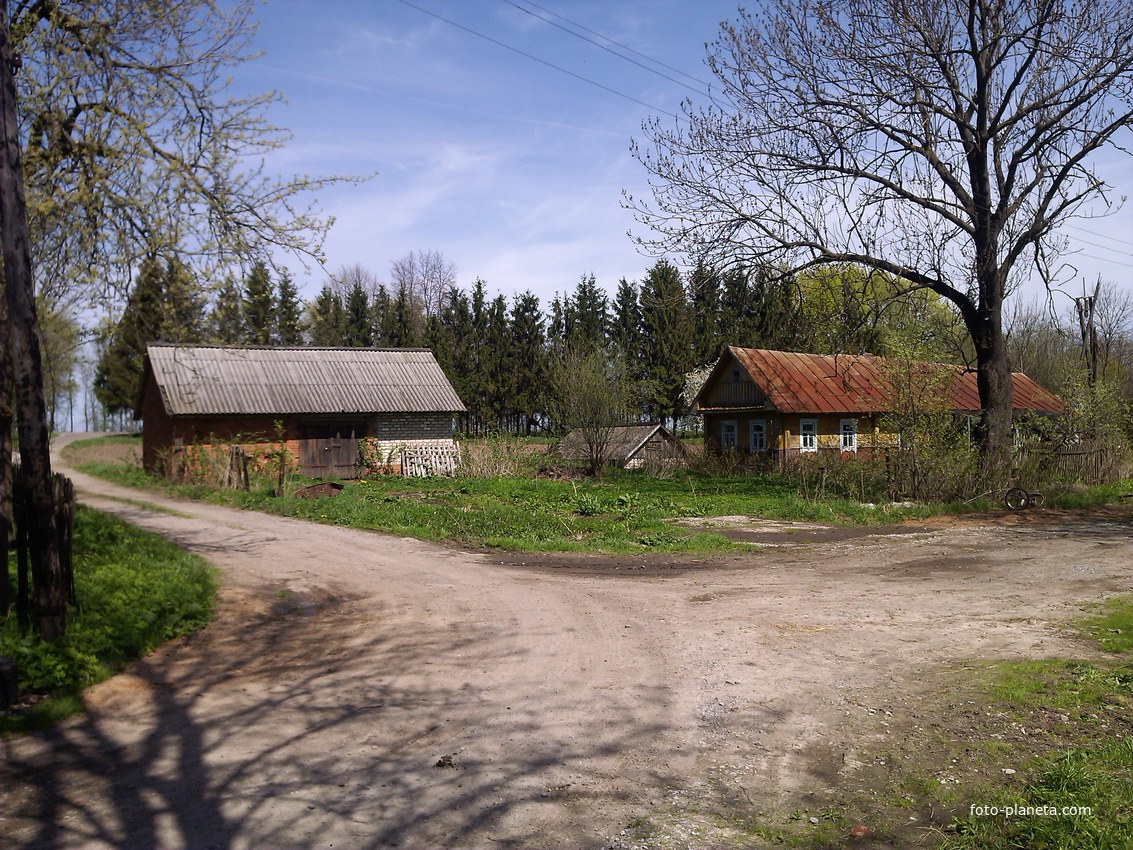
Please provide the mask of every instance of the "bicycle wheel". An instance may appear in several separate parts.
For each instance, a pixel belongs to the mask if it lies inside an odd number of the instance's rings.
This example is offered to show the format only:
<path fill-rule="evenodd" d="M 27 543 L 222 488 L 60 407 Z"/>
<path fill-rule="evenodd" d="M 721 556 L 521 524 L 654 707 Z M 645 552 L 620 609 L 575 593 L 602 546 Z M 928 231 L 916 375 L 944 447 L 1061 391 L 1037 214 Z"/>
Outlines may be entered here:
<path fill-rule="evenodd" d="M 1045 497 L 1043 493 L 1034 492 L 1029 494 L 1029 500 L 1030 506 L 1037 507 L 1042 507 L 1045 502 Z"/>
<path fill-rule="evenodd" d="M 1030 504 L 1030 498 L 1028 494 L 1023 488 L 1013 487 L 1007 490 L 1004 499 L 1006 507 L 1010 510 L 1017 511 L 1027 508 Z"/>

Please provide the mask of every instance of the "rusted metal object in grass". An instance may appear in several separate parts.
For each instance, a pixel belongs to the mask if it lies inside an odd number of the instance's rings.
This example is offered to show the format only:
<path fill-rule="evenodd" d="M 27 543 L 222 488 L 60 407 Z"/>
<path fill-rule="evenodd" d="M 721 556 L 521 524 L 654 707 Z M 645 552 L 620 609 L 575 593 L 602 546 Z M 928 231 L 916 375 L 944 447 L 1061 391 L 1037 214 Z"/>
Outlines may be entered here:
<path fill-rule="evenodd" d="M 297 489 L 293 495 L 297 498 L 302 498 L 315 499 L 325 497 L 332 497 L 338 495 L 344 488 L 343 484 L 336 482 L 320 482 L 315 484 L 310 485 Z"/>

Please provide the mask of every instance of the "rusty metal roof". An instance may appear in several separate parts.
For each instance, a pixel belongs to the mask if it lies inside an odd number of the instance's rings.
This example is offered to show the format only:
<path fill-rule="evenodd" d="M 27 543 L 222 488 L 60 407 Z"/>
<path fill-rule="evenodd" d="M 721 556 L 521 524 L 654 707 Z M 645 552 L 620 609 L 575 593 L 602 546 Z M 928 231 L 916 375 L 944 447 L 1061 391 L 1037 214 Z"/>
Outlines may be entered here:
<path fill-rule="evenodd" d="M 198 346 L 149 344 L 146 359 L 168 415 L 243 415 L 460 412 L 466 410 L 430 351 L 421 349 L 309 348 Z M 136 416 L 141 414 L 140 396 Z M 142 392 L 146 392 L 144 372 Z"/>
<path fill-rule="evenodd" d="M 888 375 L 893 374 L 892 361 L 872 355 L 822 355 L 747 348 L 729 347 L 698 394 L 695 404 L 702 409 L 712 409 L 700 404 L 702 396 L 715 384 L 731 359 L 739 363 L 777 411 L 790 413 L 864 413 L 881 412 L 890 408 L 895 394 Z M 957 412 L 976 412 L 981 410 L 975 372 L 956 365 L 920 362 L 913 362 L 912 373 L 927 376 L 945 370 L 953 374 L 944 391 L 950 408 Z M 1062 413 L 1065 407 L 1060 400 L 1024 374 L 1012 373 L 1014 409 L 1053 413 Z"/>

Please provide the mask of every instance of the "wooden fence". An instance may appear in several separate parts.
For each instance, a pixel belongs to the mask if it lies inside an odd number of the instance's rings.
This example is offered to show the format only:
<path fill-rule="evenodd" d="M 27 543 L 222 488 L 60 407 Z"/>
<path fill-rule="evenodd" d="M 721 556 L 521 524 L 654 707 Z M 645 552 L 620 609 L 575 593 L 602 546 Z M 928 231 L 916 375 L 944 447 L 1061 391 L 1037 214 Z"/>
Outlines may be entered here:
<path fill-rule="evenodd" d="M 1114 480 L 1122 475 L 1122 454 L 1113 447 L 1090 442 L 1051 448 L 1039 445 L 1017 447 L 1015 455 L 1015 466 L 1038 480 L 1070 484 L 1099 484 Z"/>
<path fill-rule="evenodd" d="M 14 528 L 10 528 L 7 518 L 0 517 L 0 537 L 5 553 L 15 549 L 17 556 L 15 611 L 21 622 L 30 623 L 31 601 L 29 550 L 29 502 L 26 485 L 19 466 L 13 466 L 12 470 L 13 478 L 13 494 L 12 501 Z M 67 602 L 72 605 L 75 601 L 73 558 L 73 544 L 75 501 L 74 485 L 68 477 L 55 473 L 52 480 L 61 573 Z M 0 579 L 0 616 L 7 616 L 12 607 L 10 596 L 8 560 L 5 556 L 4 575 Z"/>
<path fill-rule="evenodd" d="M 459 466 L 460 460 L 459 448 L 454 447 L 406 447 L 401 450 L 401 465 L 402 475 L 406 477 L 421 477 L 437 475 L 452 476 Z"/>

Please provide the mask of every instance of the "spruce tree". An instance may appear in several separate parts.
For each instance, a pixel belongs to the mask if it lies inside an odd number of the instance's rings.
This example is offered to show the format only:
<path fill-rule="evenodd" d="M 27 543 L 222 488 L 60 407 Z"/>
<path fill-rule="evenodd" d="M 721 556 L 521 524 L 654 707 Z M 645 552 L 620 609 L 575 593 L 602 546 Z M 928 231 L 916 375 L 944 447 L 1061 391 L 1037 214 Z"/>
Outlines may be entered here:
<path fill-rule="evenodd" d="M 692 309 L 692 342 L 693 362 L 696 367 L 704 367 L 718 360 L 725 346 L 734 343 L 721 337 L 720 328 L 721 317 L 719 276 L 700 261 L 694 268 L 688 279 L 689 299 Z"/>
<path fill-rule="evenodd" d="M 301 313 L 301 306 L 298 296 L 298 291 L 289 273 L 285 271 L 280 274 L 278 285 L 278 294 L 276 300 L 276 341 L 282 346 L 296 346 L 302 344 Z"/>
<path fill-rule="evenodd" d="M 200 290 L 189 268 L 176 258 L 170 258 L 166 263 L 161 285 L 161 324 L 158 337 L 163 341 L 178 343 L 196 343 L 205 338 L 205 303 Z"/>
<path fill-rule="evenodd" d="M 217 293 L 209 319 L 209 335 L 214 342 L 226 345 L 240 345 L 244 340 L 243 295 L 236 281 L 229 275 Z"/>
<path fill-rule="evenodd" d="M 333 347 L 343 345 L 345 330 L 345 313 L 339 296 L 328 286 L 324 286 L 315 300 L 309 307 L 308 334 L 311 345 L 319 347 Z"/>
<path fill-rule="evenodd" d="M 453 285 L 449 290 L 445 306 L 442 312 L 442 320 L 446 334 L 451 343 L 451 358 L 452 370 L 450 376 L 454 389 L 470 411 L 472 407 L 471 400 L 475 385 L 474 377 L 476 366 L 474 361 L 475 345 L 471 305 L 467 293 Z M 471 414 L 467 413 L 462 416 L 463 427 L 468 431 L 471 423 Z"/>
<path fill-rule="evenodd" d="M 641 296 L 647 381 L 644 389 L 646 408 L 652 417 L 661 421 L 676 417 L 684 412 L 682 398 L 686 376 L 692 366 L 692 325 L 685 290 L 679 270 L 665 259 L 661 259 L 651 268 L 642 284 Z"/>
<path fill-rule="evenodd" d="M 256 260 L 245 280 L 243 305 L 244 319 L 244 343 L 251 345 L 271 345 L 275 323 L 275 303 L 273 287 L 267 267 L 263 262 Z"/>
<path fill-rule="evenodd" d="M 187 269 L 177 259 L 170 259 L 163 268 L 159 260 L 151 257 L 143 261 L 123 314 L 98 362 L 95 379 L 95 395 L 106 411 L 113 414 L 131 411 L 136 400 L 147 344 L 153 342 L 199 342 L 202 336 L 203 305 L 196 286 Z"/>
<path fill-rule="evenodd" d="M 510 318 L 510 336 L 511 360 L 514 365 L 512 407 L 515 415 L 517 433 L 521 429 L 529 435 L 542 418 L 547 404 L 549 376 L 544 321 L 537 298 L 530 290 L 514 297 Z"/>
<path fill-rule="evenodd" d="M 506 300 L 502 294 L 498 294 L 489 304 L 486 313 L 487 333 L 482 351 L 481 366 L 485 376 L 485 407 L 493 428 L 499 430 L 508 430 L 508 422 L 512 415 L 516 364 L 513 357 L 508 320 L 508 310 Z"/>
<path fill-rule="evenodd" d="M 142 263 L 122 316 L 98 362 L 94 383 L 95 396 L 109 414 L 117 414 L 133 409 L 142 370 L 146 344 L 160 340 L 163 322 L 162 307 L 163 285 L 163 271 L 158 260 L 150 257 Z"/>
<path fill-rule="evenodd" d="M 394 318 L 393 305 L 388 292 L 384 285 L 379 285 L 376 290 L 370 302 L 370 322 L 373 332 L 373 341 L 376 346 L 392 346 L 394 334 Z"/>
<path fill-rule="evenodd" d="M 617 289 L 610 316 L 608 339 L 611 347 L 621 354 L 631 372 L 637 380 L 643 363 L 642 340 L 642 316 L 637 285 L 622 278 Z"/>
<path fill-rule="evenodd" d="M 597 285 L 595 277 L 593 273 L 582 276 L 576 288 L 573 301 L 576 314 L 576 323 L 572 333 L 568 333 L 568 338 L 586 348 L 601 346 L 604 341 L 607 324 L 608 300 L 606 293 Z"/>
<path fill-rule="evenodd" d="M 400 284 L 392 306 L 393 321 L 390 333 L 390 344 L 394 347 L 415 347 L 418 343 L 415 332 L 414 309 L 412 295 L 404 284 Z"/>
<path fill-rule="evenodd" d="M 347 296 L 345 308 L 346 322 L 344 340 L 343 344 L 352 347 L 371 347 L 373 343 L 373 327 L 368 296 L 360 281 L 355 281 Z"/>

